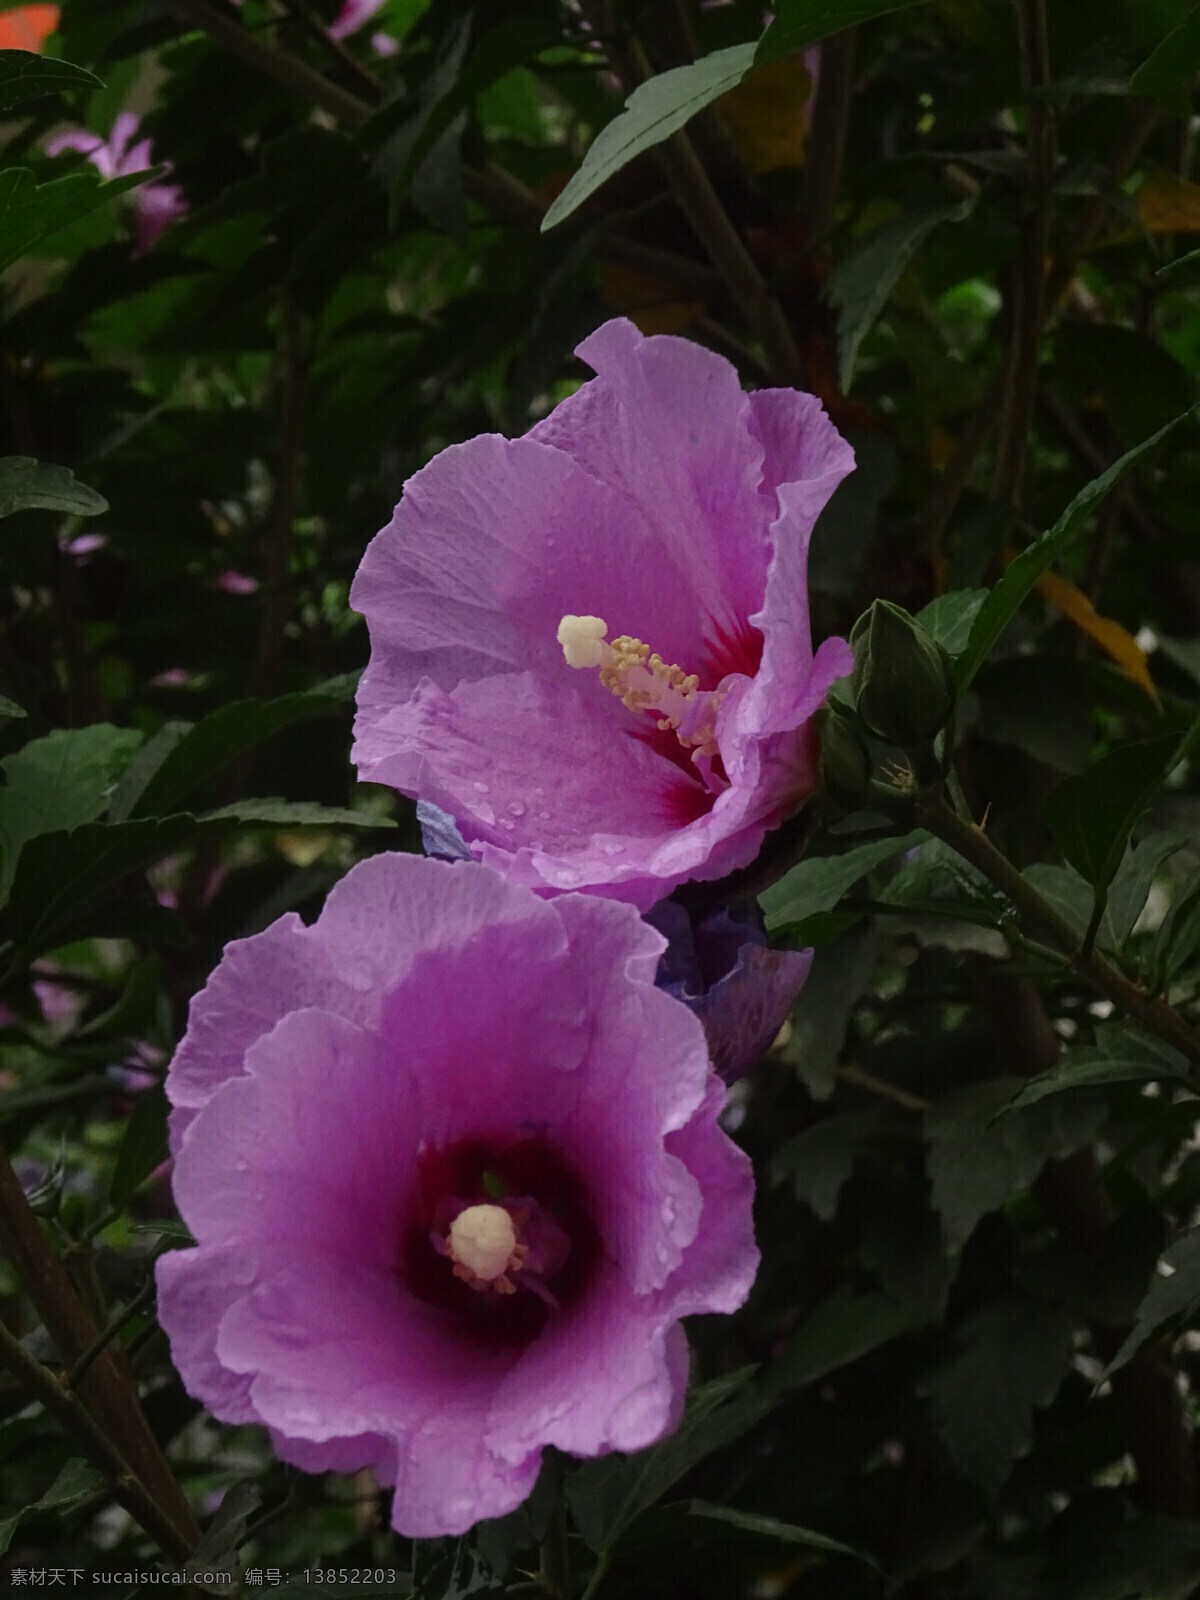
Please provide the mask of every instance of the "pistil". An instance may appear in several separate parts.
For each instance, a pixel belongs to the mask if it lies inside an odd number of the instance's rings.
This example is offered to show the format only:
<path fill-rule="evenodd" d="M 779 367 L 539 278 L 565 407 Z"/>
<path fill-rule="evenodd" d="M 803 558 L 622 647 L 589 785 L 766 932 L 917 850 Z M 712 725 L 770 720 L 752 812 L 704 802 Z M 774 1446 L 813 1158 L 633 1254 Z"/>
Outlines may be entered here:
<path fill-rule="evenodd" d="M 557 638 L 568 665 L 579 670 L 599 669 L 600 682 L 632 711 L 656 713 L 658 729 L 675 733 L 681 745 L 692 752 L 692 761 L 713 760 L 719 753 L 715 735 L 715 721 L 721 698 L 718 692 L 700 691 L 698 675 L 685 673 L 682 667 L 667 663 L 643 641 L 626 634 L 608 642 L 606 620 L 594 616 L 567 614 L 558 625 Z"/>
<path fill-rule="evenodd" d="M 501 1294 L 515 1294 L 516 1286 L 510 1274 L 520 1271 L 528 1254 L 528 1246 L 518 1243 L 513 1218 L 501 1205 L 479 1204 L 465 1208 L 452 1222 L 447 1239 L 448 1253 L 453 1263 L 453 1273 L 471 1288 L 492 1289 Z"/>

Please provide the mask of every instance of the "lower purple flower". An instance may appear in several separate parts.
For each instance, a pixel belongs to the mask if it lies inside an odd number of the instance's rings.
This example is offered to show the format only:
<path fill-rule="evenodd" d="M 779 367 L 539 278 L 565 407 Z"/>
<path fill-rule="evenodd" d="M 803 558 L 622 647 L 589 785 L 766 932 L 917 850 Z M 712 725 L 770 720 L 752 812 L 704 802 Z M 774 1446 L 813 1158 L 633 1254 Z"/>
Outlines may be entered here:
<path fill-rule="evenodd" d="M 339 884 L 311 929 L 292 914 L 229 949 L 193 1008 L 169 1075 L 177 1203 L 198 1244 L 158 1262 L 159 1314 L 184 1384 L 223 1421 L 266 1423 L 281 1456 L 309 1471 L 373 1469 L 395 1488 L 393 1525 L 408 1536 L 448 1535 L 515 1508 L 532 1489 L 546 1444 L 580 1456 L 646 1447 L 677 1424 L 687 1379 L 687 1347 L 679 1317 L 740 1306 L 756 1273 L 750 1164 L 718 1126 L 724 1088 L 709 1069 L 702 1029 L 687 1008 L 653 986 L 664 939 L 624 904 L 572 894 L 549 902 L 482 867 L 390 854 L 361 863 Z"/>

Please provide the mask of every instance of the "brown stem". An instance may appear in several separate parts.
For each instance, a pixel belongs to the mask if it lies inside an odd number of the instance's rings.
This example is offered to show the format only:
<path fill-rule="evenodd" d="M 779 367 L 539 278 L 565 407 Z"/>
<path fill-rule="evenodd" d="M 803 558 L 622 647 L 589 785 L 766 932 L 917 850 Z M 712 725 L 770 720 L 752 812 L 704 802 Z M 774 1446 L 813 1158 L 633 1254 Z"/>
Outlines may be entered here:
<path fill-rule="evenodd" d="M 678 203 L 721 276 L 752 332 L 762 345 L 773 378 L 781 384 L 795 385 L 803 382 L 803 364 L 790 327 L 779 301 L 775 298 L 725 210 L 687 135 L 680 131 L 658 147 L 657 155 Z"/>
<path fill-rule="evenodd" d="M 926 516 L 926 538 L 931 551 L 936 554 L 945 528 L 949 525 L 981 450 L 998 419 L 1008 383 L 1008 368 L 1002 368 L 993 381 L 950 457 L 934 490 Z M 1041 295 L 1043 319 L 1053 313 L 1073 277 L 1077 260 L 1090 248 L 1112 210 L 1107 197 L 1099 196 L 1087 206 L 1056 258 L 1046 278 Z M 1157 119 L 1158 109 L 1143 102 L 1135 107 L 1110 162 L 1114 183 L 1119 184 L 1128 175 Z M 1099 461 L 1097 472 L 1109 464 L 1107 459 Z"/>
<path fill-rule="evenodd" d="M 1200 1509 L 1191 1435 L 1170 1365 L 1159 1345 L 1147 1344 L 1111 1378 L 1113 1396 L 1137 1471 L 1142 1500 L 1149 1508 L 1172 1516 L 1191 1517 Z M 1047 1162 L 1033 1191 L 1064 1239 L 1087 1254 L 1104 1260 L 1115 1215 L 1091 1150 L 1082 1150 L 1066 1160 Z M 981 966 L 976 985 L 984 1005 L 993 1018 L 1006 1055 L 1024 1076 L 1048 1072 L 1059 1058 L 1062 1046 L 1032 980 Z M 1127 1331 L 1096 1323 L 1091 1330 L 1095 1350 L 1106 1364 L 1117 1353 Z"/>
<path fill-rule="evenodd" d="M 857 29 L 849 28 L 824 41 L 821 48 L 820 74 L 807 143 L 804 195 L 804 218 L 809 239 L 815 242 L 825 239 L 832 229 L 841 176 L 853 89 Z"/>
<path fill-rule="evenodd" d="M 190 1551 L 199 1540 L 199 1532 L 186 1499 L 144 1415 L 135 1386 L 125 1379 L 111 1347 L 96 1354 L 80 1383 L 78 1394 L 97 1426 L 158 1509 L 161 1521 L 172 1528 L 175 1548 Z M 80 1300 L 63 1265 L 47 1241 L 6 1153 L 0 1148 L 0 1241 L 29 1297 L 39 1313 L 65 1364 L 74 1365 L 95 1344 L 97 1331 Z"/>
<path fill-rule="evenodd" d="M 195 1548 L 195 1540 L 190 1543 L 154 1500 L 92 1416 L 61 1384 L 49 1369 L 33 1358 L 0 1320 L 0 1359 L 25 1392 L 37 1400 L 83 1450 L 88 1460 L 111 1480 L 114 1496 L 169 1557 L 185 1562 Z"/>
<path fill-rule="evenodd" d="M 240 23 L 218 11 L 205 0 L 172 0 L 173 7 L 180 16 L 205 32 L 228 51 L 349 125 L 358 126 L 369 117 L 373 108 L 370 103 L 341 88 L 299 58 L 269 45 Z"/>
<path fill-rule="evenodd" d="M 993 376 L 984 395 L 953 448 L 929 497 L 925 517 L 925 541 L 936 572 L 939 563 L 942 537 L 969 480 L 979 454 L 999 419 L 1006 388 L 1006 372 L 1001 367 Z"/>
<path fill-rule="evenodd" d="M 377 101 L 382 98 L 383 86 L 378 78 L 339 38 L 335 38 L 309 5 L 302 3 L 297 9 L 287 0 L 287 8 L 292 15 L 297 15 L 310 34 L 344 73 L 355 81 L 368 100 Z"/>
<path fill-rule="evenodd" d="M 1051 79 L 1044 0 L 1016 0 L 1021 54 L 1022 85 L 1027 97 L 1027 204 L 1021 232 L 1021 244 L 1012 275 L 1009 306 L 1009 350 L 993 496 L 1005 506 L 1019 505 L 1037 387 L 1038 359 L 1046 304 L 1045 281 L 1050 232 L 1051 190 L 1056 153 L 1056 135 L 1052 109 L 1043 92 Z"/>
<path fill-rule="evenodd" d="M 1064 244 L 1048 275 L 1045 290 L 1046 306 L 1053 310 L 1071 282 L 1079 258 L 1087 253 L 1111 214 L 1111 204 L 1106 196 L 1097 196 L 1085 209 Z M 1127 177 L 1158 120 L 1159 108 L 1145 101 L 1134 103 L 1110 163 L 1114 185 L 1119 185 Z"/>
<path fill-rule="evenodd" d="M 937 789 L 915 796 L 910 814 L 917 822 L 948 844 L 1006 895 L 1024 922 L 1063 955 L 1066 965 L 1101 995 L 1109 999 L 1142 1026 L 1180 1051 L 1195 1068 L 1200 1068 L 1200 1035 L 1165 1001 L 1142 990 L 1095 950 L 1084 956 L 1078 930 L 1059 914 L 989 840 L 982 829 L 959 817 Z M 876 784 L 873 793 L 884 787 Z"/>
<path fill-rule="evenodd" d="M 679 206 L 763 349 L 774 381 L 788 385 L 802 383 L 803 365 L 787 318 L 726 211 L 686 132 L 678 132 L 656 148 L 656 155 Z M 627 93 L 653 75 L 653 68 L 636 39 L 623 50 L 614 43 L 609 46 L 612 63 Z"/>
<path fill-rule="evenodd" d="M 265 596 L 257 662 L 251 685 L 252 693 L 267 698 L 276 692 L 281 671 L 285 631 L 292 614 L 290 570 L 294 524 L 298 510 L 300 466 L 306 391 L 303 320 L 292 295 L 286 289 L 281 297 L 280 368 L 281 420 L 273 502 L 266 549 Z"/>
<path fill-rule="evenodd" d="M 1075 414 L 1048 390 L 1039 395 L 1039 406 L 1063 439 L 1093 476 L 1100 476 L 1111 464 L 1113 456 L 1094 439 Z M 1151 540 L 1162 540 L 1163 532 L 1146 510 L 1133 487 L 1132 480 L 1126 477 L 1109 498 L 1111 502 L 1123 490 L 1119 503 L 1142 536 Z"/>

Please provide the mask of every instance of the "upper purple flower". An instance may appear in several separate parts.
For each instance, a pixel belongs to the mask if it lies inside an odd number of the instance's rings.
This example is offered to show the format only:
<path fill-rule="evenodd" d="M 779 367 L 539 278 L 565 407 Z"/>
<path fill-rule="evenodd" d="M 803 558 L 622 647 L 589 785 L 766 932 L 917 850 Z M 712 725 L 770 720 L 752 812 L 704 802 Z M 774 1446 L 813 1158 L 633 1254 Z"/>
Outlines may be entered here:
<path fill-rule="evenodd" d="M 832 683 L 854 665 L 847 642 L 830 638 L 813 656 L 806 585 L 808 543 L 818 515 L 854 458 L 814 397 L 783 388 L 744 394 L 729 362 L 679 337 L 644 337 L 621 318 L 601 327 L 577 351 L 599 374 L 519 440 L 488 434 L 444 451 L 408 482 L 390 525 L 371 543 L 355 580 L 350 602 L 367 617 L 373 651 L 359 689 L 354 756 L 361 778 L 393 785 L 449 811 L 476 856 L 543 894 L 581 888 L 648 908 L 688 878 L 719 878 L 753 860 L 764 837 L 816 787 L 816 739 L 810 722 Z"/>
<path fill-rule="evenodd" d="M 65 130 L 46 141 L 46 153 L 52 157 L 70 149 L 82 153 L 106 181 L 147 170 L 153 166 L 151 140 L 143 139 L 133 142 L 139 128 L 139 119 L 134 113 L 124 112 L 117 116 L 108 140 L 82 129 Z M 135 244 L 139 255 L 149 249 L 171 223 L 186 213 L 188 208 L 183 192 L 177 185 L 148 181 L 132 194 Z"/>
<path fill-rule="evenodd" d="M 311 929 L 291 913 L 257 936 L 232 944 L 191 1010 L 187 1032 L 169 1071 L 176 1199 L 198 1245 L 159 1260 L 159 1314 L 185 1385 L 223 1421 L 266 1423 L 281 1456 L 310 1471 L 372 1468 L 395 1489 L 393 1525 L 413 1537 L 453 1533 L 514 1508 L 531 1491 L 545 1444 L 582 1456 L 647 1446 L 678 1422 L 688 1370 L 681 1315 L 737 1308 L 756 1272 L 750 1163 L 716 1124 L 725 1091 L 709 1068 L 700 1022 L 653 983 L 664 940 L 628 907 L 585 895 L 545 900 L 478 865 L 385 854 L 357 866 L 335 889 Z"/>

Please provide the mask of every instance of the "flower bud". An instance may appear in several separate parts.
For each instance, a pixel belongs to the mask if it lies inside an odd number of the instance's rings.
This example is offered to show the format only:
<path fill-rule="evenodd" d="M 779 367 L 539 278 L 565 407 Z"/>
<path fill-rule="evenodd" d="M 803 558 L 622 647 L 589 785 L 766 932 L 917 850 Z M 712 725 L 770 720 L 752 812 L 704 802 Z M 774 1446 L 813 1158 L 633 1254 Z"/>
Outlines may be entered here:
<path fill-rule="evenodd" d="M 857 708 L 864 724 L 877 736 L 905 748 L 930 742 L 946 722 L 954 703 L 955 692 L 951 661 L 945 651 L 902 607 L 877 599 L 854 626 L 850 642 L 856 658 L 854 680 Z"/>
<path fill-rule="evenodd" d="M 818 712 L 815 720 L 820 739 L 820 768 L 823 787 L 835 804 L 848 810 L 856 809 L 866 792 L 872 776 L 872 762 L 864 742 L 849 720 L 828 706 Z"/>

